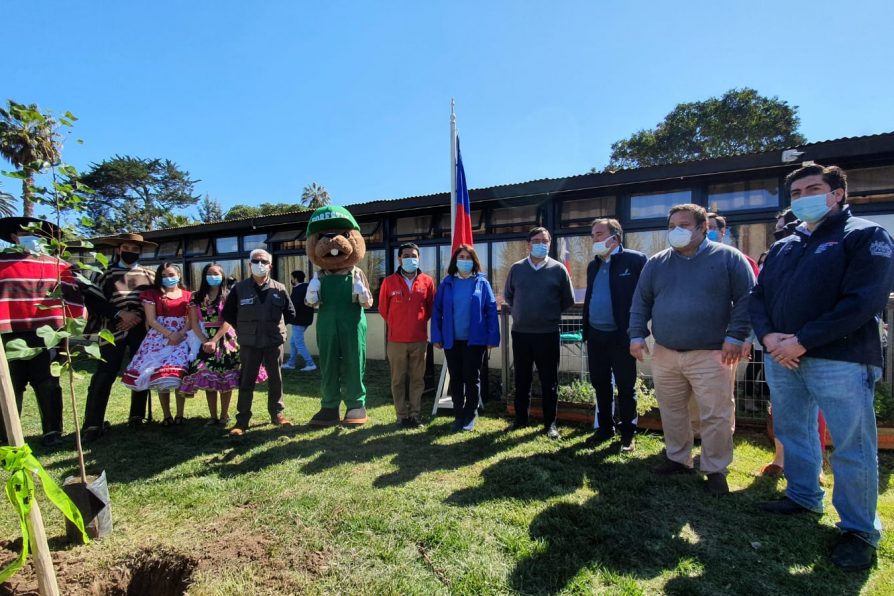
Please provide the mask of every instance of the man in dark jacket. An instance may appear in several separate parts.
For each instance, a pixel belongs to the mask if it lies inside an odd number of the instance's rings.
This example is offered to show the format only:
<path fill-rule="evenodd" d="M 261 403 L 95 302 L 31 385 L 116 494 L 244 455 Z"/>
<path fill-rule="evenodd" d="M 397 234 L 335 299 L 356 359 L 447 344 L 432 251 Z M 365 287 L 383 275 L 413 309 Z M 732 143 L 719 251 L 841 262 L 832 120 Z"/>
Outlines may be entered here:
<path fill-rule="evenodd" d="M 268 412 L 274 425 L 284 427 L 292 424 L 284 415 L 281 366 L 286 332 L 285 324 L 295 322 L 295 309 L 284 285 L 270 277 L 272 257 L 266 250 L 256 249 L 250 253 L 251 276 L 235 284 L 228 295 L 222 311 L 224 320 L 235 328 L 240 348 L 241 378 L 238 396 L 236 423 L 229 433 L 232 438 L 241 438 L 247 430 L 252 413 L 251 408 L 256 379 L 261 365 L 265 365 L 268 375 Z"/>
<path fill-rule="evenodd" d="M 305 366 L 299 371 L 304 372 L 314 372 L 317 368 L 306 346 L 304 337 L 307 329 L 313 322 L 314 308 L 306 305 L 305 301 L 308 285 L 305 281 L 306 277 L 304 271 L 296 270 L 291 273 L 291 282 L 292 286 L 291 297 L 296 313 L 296 319 L 293 325 L 289 345 L 289 359 L 281 368 L 286 369 L 296 369 L 298 355 L 304 360 Z"/>
<path fill-rule="evenodd" d="M 590 380 L 596 392 L 597 404 L 597 430 L 588 441 L 592 444 L 599 444 L 612 438 L 615 432 L 614 423 L 612 374 L 618 389 L 618 425 L 621 437 L 622 451 L 628 452 L 634 449 L 634 435 L 636 427 L 636 399 L 634 389 L 636 377 L 636 360 L 629 354 L 629 338 L 627 333 L 631 303 L 636 286 L 647 257 L 642 253 L 622 247 L 623 230 L 617 219 L 599 218 L 592 223 L 591 234 L 595 256 L 587 267 L 587 285 L 583 309 L 584 323 L 582 327 L 587 346 Z"/>
<path fill-rule="evenodd" d="M 878 320 L 894 284 L 894 241 L 882 227 L 853 216 L 846 205 L 847 185 L 845 172 L 835 166 L 810 165 L 791 172 L 784 183 L 792 201 L 792 210 L 801 222 L 794 234 L 772 245 L 749 306 L 756 335 L 769 353 L 764 369 L 772 393 L 775 434 L 785 447 L 786 497 L 761 505 L 767 511 L 780 514 L 822 512 L 824 494 L 818 480 L 823 458 L 816 438 L 818 408 L 823 411 L 835 448 L 830 460 L 834 476 L 833 503 L 839 515 L 842 533 L 830 559 L 846 571 L 871 567 L 880 538 L 880 521 L 876 510 L 878 492 L 877 432 L 873 403 L 875 384 L 881 374 L 882 356 Z"/>

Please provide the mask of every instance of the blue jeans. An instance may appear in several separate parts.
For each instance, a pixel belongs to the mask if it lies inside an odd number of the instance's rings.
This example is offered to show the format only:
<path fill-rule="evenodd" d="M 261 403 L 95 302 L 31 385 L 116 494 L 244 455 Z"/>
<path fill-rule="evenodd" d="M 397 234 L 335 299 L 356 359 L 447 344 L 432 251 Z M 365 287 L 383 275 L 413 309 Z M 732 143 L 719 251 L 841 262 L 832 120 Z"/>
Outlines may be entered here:
<path fill-rule="evenodd" d="M 818 480 L 822 464 L 817 425 L 818 410 L 822 409 L 834 446 L 830 461 L 834 477 L 833 504 L 841 519 L 838 527 L 843 531 L 851 532 L 877 548 L 880 539 L 881 523 L 877 513 L 878 485 L 877 430 L 873 404 L 875 384 L 882 372 L 878 367 L 849 362 L 802 357 L 798 369 L 785 369 L 768 356 L 765 360 L 765 372 L 771 395 L 775 435 L 784 445 L 784 470 L 787 483 L 786 496 L 801 506 L 817 512 L 822 512 L 824 494 Z"/>
<path fill-rule="evenodd" d="M 296 366 L 297 357 L 299 353 L 305 362 L 305 366 L 313 366 L 314 364 L 312 357 L 307 348 L 305 342 L 304 337 L 307 327 L 299 325 L 292 325 L 293 330 L 290 340 L 290 344 L 289 357 L 287 365 L 292 367 Z"/>

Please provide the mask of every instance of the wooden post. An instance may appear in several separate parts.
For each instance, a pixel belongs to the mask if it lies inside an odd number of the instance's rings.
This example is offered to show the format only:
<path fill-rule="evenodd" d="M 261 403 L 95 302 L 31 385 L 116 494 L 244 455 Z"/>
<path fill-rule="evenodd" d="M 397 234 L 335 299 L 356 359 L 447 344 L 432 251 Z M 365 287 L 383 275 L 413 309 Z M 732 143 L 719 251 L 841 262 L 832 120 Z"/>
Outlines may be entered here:
<path fill-rule="evenodd" d="M 38 581 L 39 593 L 43 596 L 59 596 L 59 590 L 47 541 L 46 534 L 37 500 L 34 499 L 26 522 L 31 538 L 30 545 L 33 563 Z M 3 344 L 0 340 L 0 409 L 2 413 L 8 439 L 11 446 L 20 447 L 24 445 L 24 439 Z"/>

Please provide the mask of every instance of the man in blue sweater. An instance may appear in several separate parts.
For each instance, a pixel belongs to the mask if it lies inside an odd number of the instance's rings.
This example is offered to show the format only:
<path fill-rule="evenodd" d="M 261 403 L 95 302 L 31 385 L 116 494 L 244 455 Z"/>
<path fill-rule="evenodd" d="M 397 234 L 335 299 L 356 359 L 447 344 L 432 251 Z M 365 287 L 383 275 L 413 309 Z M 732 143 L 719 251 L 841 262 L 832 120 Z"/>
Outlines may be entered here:
<path fill-rule="evenodd" d="M 707 477 L 706 491 L 715 497 L 729 493 L 726 475 L 733 456 L 733 434 L 735 422 L 733 387 L 736 364 L 741 357 L 743 344 L 751 332 L 748 314 L 748 297 L 754 282 L 754 274 L 744 256 L 735 248 L 707 239 L 707 214 L 704 208 L 693 203 L 673 206 L 669 212 L 668 241 L 671 247 L 651 257 L 644 267 L 632 301 L 629 330 L 631 355 L 641 361 L 649 352 L 644 340 L 649 332 L 647 324 L 651 319 L 655 341 L 652 370 L 666 446 L 666 460 L 654 470 L 660 474 L 691 472 L 693 434 L 688 405 L 692 394 L 699 408 L 702 447 L 699 467 Z"/>
<path fill-rule="evenodd" d="M 612 377 L 618 389 L 618 427 L 621 437 L 622 452 L 633 452 L 637 417 L 635 392 L 636 360 L 629 354 L 629 339 L 627 332 L 631 303 L 640 274 L 647 260 L 645 254 L 622 247 L 623 230 L 617 219 L 599 218 L 592 222 L 591 233 L 595 257 L 587 266 L 587 285 L 583 309 L 585 323 L 582 327 L 582 333 L 587 345 L 588 362 L 591 382 L 596 392 L 597 406 L 597 429 L 587 443 L 598 444 L 613 438 L 615 430 Z"/>
<path fill-rule="evenodd" d="M 870 568 L 880 539 L 881 524 L 876 510 L 878 495 L 877 433 L 874 409 L 874 386 L 881 374 L 882 356 L 878 319 L 894 286 L 894 241 L 884 229 L 869 221 L 854 217 L 845 203 L 847 196 L 846 173 L 836 166 L 810 165 L 791 172 L 785 182 L 795 216 L 801 221 L 794 234 L 772 245 L 749 307 L 755 331 L 768 353 L 764 369 L 772 397 L 775 434 L 785 448 L 786 497 L 762 504 L 764 510 L 779 514 L 822 512 L 824 493 L 818 481 L 823 459 L 817 439 L 817 411 L 821 408 L 835 447 L 830 460 L 834 476 L 833 503 L 839 515 L 842 534 L 830 557 L 834 565 L 850 571 Z"/>

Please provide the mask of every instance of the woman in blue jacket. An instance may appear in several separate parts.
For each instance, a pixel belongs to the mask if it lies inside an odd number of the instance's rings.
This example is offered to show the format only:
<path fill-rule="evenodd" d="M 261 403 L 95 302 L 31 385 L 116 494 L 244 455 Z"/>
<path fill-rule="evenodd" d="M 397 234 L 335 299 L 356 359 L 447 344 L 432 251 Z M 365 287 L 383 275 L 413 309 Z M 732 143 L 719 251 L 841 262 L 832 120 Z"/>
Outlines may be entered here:
<path fill-rule="evenodd" d="M 480 262 L 474 248 L 463 243 L 454 252 L 447 270 L 447 275 L 437 289 L 431 322 L 432 342 L 435 348 L 444 349 L 450 378 L 449 388 L 454 405 L 455 419 L 452 428 L 452 432 L 469 431 L 474 429 L 480 395 L 480 378 L 485 349 L 499 346 L 500 336 L 495 297 L 491 287 L 481 269 Z"/>

